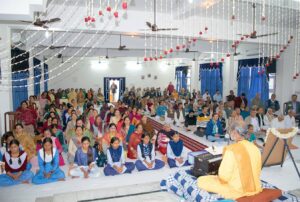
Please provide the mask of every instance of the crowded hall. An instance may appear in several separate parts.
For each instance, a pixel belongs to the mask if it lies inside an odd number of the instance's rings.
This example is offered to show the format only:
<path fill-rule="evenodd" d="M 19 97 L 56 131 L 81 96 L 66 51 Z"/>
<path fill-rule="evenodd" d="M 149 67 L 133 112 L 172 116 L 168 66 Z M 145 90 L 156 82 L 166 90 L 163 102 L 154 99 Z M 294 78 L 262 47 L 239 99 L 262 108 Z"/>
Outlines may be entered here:
<path fill-rule="evenodd" d="M 0 0 L 0 202 L 7 202 L 127 202 L 300 202 L 300 0 Z"/>

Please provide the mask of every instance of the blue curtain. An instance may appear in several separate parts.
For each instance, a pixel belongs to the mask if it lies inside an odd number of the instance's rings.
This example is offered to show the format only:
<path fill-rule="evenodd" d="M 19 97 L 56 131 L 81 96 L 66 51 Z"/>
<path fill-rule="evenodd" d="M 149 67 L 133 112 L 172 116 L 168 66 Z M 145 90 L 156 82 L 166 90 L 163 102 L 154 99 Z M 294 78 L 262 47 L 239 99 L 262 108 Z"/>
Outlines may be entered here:
<path fill-rule="evenodd" d="M 39 95 L 40 93 L 40 87 L 41 73 L 42 69 L 41 71 L 41 64 L 40 66 L 41 61 L 38 59 L 34 57 L 33 60 L 33 65 L 35 66 L 34 71 L 34 95 Z"/>
<path fill-rule="evenodd" d="M 25 72 L 13 72 L 12 75 L 12 89 L 13 107 L 14 111 L 18 108 L 21 102 L 28 99 L 28 87 L 27 80 L 29 76 L 28 72 L 27 71 Z"/>
<path fill-rule="evenodd" d="M 187 76 L 188 66 L 178 66 L 180 67 L 176 67 L 175 73 L 176 85 L 176 89 L 178 92 L 181 88 L 185 88 L 183 89 L 187 90 Z"/>
<path fill-rule="evenodd" d="M 249 82 L 250 77 L 250 73 L 251 67 L 250 69 L 247 65 L 247 67 L 243 67 L 239 68 L 238 79 L 238 94 L 240 97 L 241 93 L 245 93 L 248 94 L 250 86 L 250 80 Z"/>
<path fill-rule="evenodd" d="M 48 68 L 48 64 L 44 63 L 44 91 L 48 91 L 48 81 L 49 77 Z"/>
<path fill-rule="evenodd" d="M 223 90 L 222 75 L 222 63 L 220 63 L 219 66 L 215 66 L 211 67 L 210 64 L 201 64 L 200 67 L 200 75 L 199 75 L 201 83 L 201 91 L 202 95 L 206 90 L 208 90 L 211 97 L 215 94 L 216 90 L 219 90 L 222 95 Z"/>
<path fill-rule="evenodd" d="M 257 93 L 259 93 L 262 101 L 264 103 L 268 100 L 269 96 L 269 87 L 267 73 L 265 68 L 263 67 L 259 67 L 256 66 L 252 67 L 243 67 L 239 68 L 238 79 L 238 95 L 242 94 L 240 93 L 245 93 L 247 98 L 249 102 L 250 103 Z"/>

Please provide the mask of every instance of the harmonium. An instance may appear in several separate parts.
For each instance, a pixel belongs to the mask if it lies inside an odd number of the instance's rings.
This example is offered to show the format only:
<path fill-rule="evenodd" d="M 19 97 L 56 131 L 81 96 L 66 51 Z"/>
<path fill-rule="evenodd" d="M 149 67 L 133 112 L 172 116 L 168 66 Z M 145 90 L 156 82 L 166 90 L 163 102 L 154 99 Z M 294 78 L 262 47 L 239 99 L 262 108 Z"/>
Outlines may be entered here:
<path fill-rule="evenodd" d="M 216 175 L 218 174 L 218 170 L 222 160 L 222 156 L 221 154 L 217 155 L 214 155 L 208 152 L 205 152 L 194 157 L 194 165 L 191 169 L 191 171 L 192 175 L 196 177 L 208 175 Z"/>

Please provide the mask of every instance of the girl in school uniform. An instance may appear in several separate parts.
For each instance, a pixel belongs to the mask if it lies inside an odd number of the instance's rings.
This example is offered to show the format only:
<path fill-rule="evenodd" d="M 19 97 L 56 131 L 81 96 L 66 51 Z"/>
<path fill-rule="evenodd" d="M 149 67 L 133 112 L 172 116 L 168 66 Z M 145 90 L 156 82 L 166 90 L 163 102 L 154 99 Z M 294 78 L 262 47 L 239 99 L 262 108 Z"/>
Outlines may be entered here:
<path fill-rule="evenodd" d="M 6 174 L 1 174 L 0 177 L 0 187 L 7 186 L 17 185 L 23 183 L 29 183 L 33 176 L 33 174 L 30 170 L 30 166 L 28 166 L 27 161 L 27 153 L 21 150 L 19 141 L 15 139 L 14 139 L 10 141 L 9 146 L 9 150 L 4 153 L 2 161 L 5 163 L 5 168 Z"/>
<path fill-rule="evenodd" d="M 74 178 L 79 177 L 90 178 L 97 177 L 100 175 L 100 171 L 96 164 L 95 159 L 96 161 L 96 155 L 95 149 L 90 146 L 90 141 L 89 137 L 83 137 L 81 141 L 82 146 L 78 149 L 77 150 L 75 154 L 74 165 L 71 166 L 70 171 L 70 175 Z"/>
<path fill-rule="evenodd" d="M 119 138 L 121 144 L 123 145 L 124 140 L 122 135 L 121 134 L 117 132 L 117 128 L 115 124 L 114 123 L 110 123 L 112 124 L 109 124 L 109 128 L 108 132 L 104 135 L 102 139 L 102 144 L 103 150 L 105 153 L 110 146 L 111 139 L 114 137 L 118 137 L 118 140 Z"/>
<path fill-rule="evenodd" d="M 46 129 L 44 132 L 43 137 L 44 135 L 43 139 L 47 138 L 47 137 L 52 139 L 53 145 L 53 147 L 57 149 L 59 154 L 59 166 L 61 166 L 65 165 L 64 160 L 62 156 L 63 148 L 60 143 L 58 137 L 57 139 L 54 135 L 53 137 L 52 134 L 50 130 L 51 129 Z M 37 144 L 37 151 L 39 151 L 42 147 L 42 145 L 41 144 Z"/>
<path fill-rule="evenodd" d="M 187 160 L 183 153 L 183 142 L 180 138 L 179 133 L 174 133 L 173 137 L 172 135 L 172 140 L 168 143 L 167 150 L 167 155 L 168 161 L 167 159 L 170 168 L 178 167 L 187 166 L 189 165 Z"/>
<path fill-rule="evenodd" d="M 155 170 L 163 168 L 165 164 L 164 162 L 155 158 L 155 145 L 153 145 L 150 141 L 150 136 L 148 133 L 144 133 L 142 136 L 142 142 L 138 145 L 137 149 L 137 153 L 138 159 L 135 164 L 138 171 L 151 170 Z"/>
<path fill-rule="evenodd" d="M 32 182 L 34 184 L 44 184 L 59 181 L 64 181 L 65 179 L 65 175 L 63 171 L 59 168 L 59 153 L 57 149 L 53 147 L 53 142 L 51 138 L 47 137 L 43 139 L 43 142 L 42 147 L 38 152 L 38 159 L 39 169 L 35 176 L 33 177 Z"/>
<path fill-rule="evenodd" d="M 120 140 L 118 137 L 114 137 L 111 139 L 110 146 L 107 151 L 107 164 L 105 168 L 104 169 L 104 174 L 107 176 L 112 176 L 125 173 L 131 173 L 134 169 L 135 168 L 134 163 L 130 162 L 125 162 L 125 156 L 123 148 L 120 144 Z"/>

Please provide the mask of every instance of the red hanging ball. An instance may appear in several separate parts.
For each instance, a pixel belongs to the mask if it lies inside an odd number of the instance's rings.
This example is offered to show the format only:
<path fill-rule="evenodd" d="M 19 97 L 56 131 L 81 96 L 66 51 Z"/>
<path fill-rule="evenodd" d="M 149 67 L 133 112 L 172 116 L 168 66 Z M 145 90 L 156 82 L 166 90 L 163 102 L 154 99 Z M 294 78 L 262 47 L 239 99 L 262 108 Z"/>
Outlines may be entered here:
<path fill-rule="evenodd" d="M 165 49 L 164 54 L 167 55 L 168 53 L 167 49 L 166 51 Z"/>
<path fill-rule="evenodd" d="M 161 54 L 160 59 L 163 59 L 163 56 Z"/>
<path fill-rule="evenodd" d="M 280 57 L 279 53 L 278 55 L 277 53 L 276 58 L 279 59 Z"/>
<path fill-rule="evenodd" d="M 201 31 L 200 30 L 199 35 L 202 35 L 204 33 Z"/>
<path fill-rule="evenodd" d="M 151 57 L 149 57 L 149 60 L 152 61 L 154 59 Z"/>
<path fill-rule="evenodd" d="M 192 43 L 192 40 L 189 40 L 188 42 L 189 44 Z"/>
<path fill-rule="evenodd" d="M 266 17 L 264 16 L 262 16 L 261 20 L 264 21 L 266 20 Z"/>
<path fill-rule="evenodd" d="M 235 48 L 237 46 L 234 44 L 232 44 L 232 48 Z"/>
<path fill-rule="evenodd" d="M 296 79 L 298 78 L 295 76 L 293 76 L 294 81 Z"/>
<path fill-rule="evenodd" d="M 193 38 L 193 42 L 196 42 L 197 40 L 197 38 Z"/>
<path fill-rule="evenodd" d="M 288 40 L 288 44 L 292 43 L 290 42 L 292 41 Z"/>
<path fill-rule="evenodd" d="M 170 47 L 169 52 L 172 53 L 173 51 L 172 47 L 171 49 Z"/>
<path fill-rule="evenodd" d="M 89 16 L 87 18 L 89 22 L 91 20 L 91 16 Z"/>
<path fill-rule="evenodd" d="M 180 50 L 180 45 L 177 45 L 176 48 L 178 50 Z"/>
<path fill-rule="evenodd" d="M 119 16 L 117 11 L 115 11 L 113 15 L 114 15 L 115 18 L 118 18 Z"/>
<path fill-rule="evenodd" d="M 271 65 L 268 63 L 267 62 L 265 66 L 268 67 Z"/>
<path fill-rule="evenodd" d="M 91 22 L 95 23 L 93 22 L 95 22 L 95 18 L 93 16 L 91 19 Z"/>
<path fill-rule="evenodd" d="M 128 6 L 126 1 L 122 2 L 122 9 L 126 10 Z"/>
<path fill-rule="evenodd" d="M 238 45 L 240 42 L 241 41 L 237 41 L 234 43 Z"/>
<path fill-rule="evenodd" d="M 241 37 L 241 40 L 244 40 L 244 37 Z"/>
<path fill-rule="evenodd" d="M 103 16 L 103 13 L 100 9 L 98 13 L 100 15 L 98 16 Z"/>
<path fill-rule="evenodd" d="M 88 21 L 89 21 L 87 16 L 86 18 L 85 16 L 84 20 L 86 24 Z"/>
<path fill-rule="evenodd" d="M 218 63 L 217 61 L 216 66 L 219 66 L 219 62 Z"/>
<path fill-rule="evenodd" d="M 209 30 L 208 29 L 208 27 L 205 27 L 205 31 Z"/>
<path fill-rule="evenodd" d="M 184 43 L 182 46 L 183 50 L 186 46 Z"/>
<path fill-rule="evenodd" d="M 154 60 L 157 61 L 159 59 L 156 57 L 154 57 Z"/>
<path fill-rule="evenodd" d="M 249 38 L 249 35 L 245 35 L 246 38 Z"/>
<path fill-rule="evenodd" d="M 290 36 L 290 39 L 293 39 L 293 36 Z"/>
<path fill-rule="evenodd" d="M 147 57 L 144 57 L 144 60 L 145 62 L 149 60 L 148 59 Z"/>
<path fill-rule="evenodd" d="M 214 63 L 212 62 L 210 62 L 210 66 L 213 67 Z"/>
<path fill-rule="evenodd" d="M 279 51 L 282 53 L 285 51 L 282 49 Z"/>
<path fill-rule="evenodd" d="M 224 62 L 226 60 L 223 58 L 221 58 L 221 62 Z"/>
<path fill-rule="evenodd" d="M 111 12 L 111 7 L 109 6 L 105 9 L 109 12 Z"/>
<path fill-rule="evenodd" d="M 235 20 L 235 15 L 232 15 L 231 19 L 234 20 Z"/>
<path fill-rule="evenodd" d="M 296 73 L 297 78 L 299 75 L 299 73 Z"/>
<path fill-rule="evenodd" d="M 287 49 L 287 46 L 284 46 L 283 48 L 284 50 Z"/>
<path fill-rule="evenodd" d="M 228 54 L 225 56 L 230 57 L 230 53 L 226 53 Z"/>

